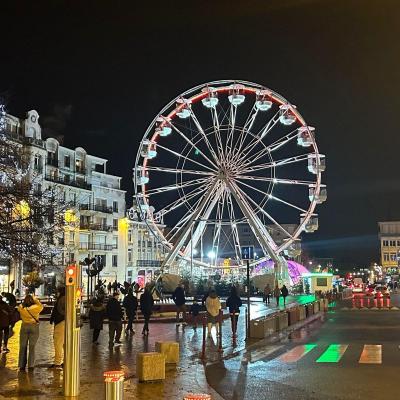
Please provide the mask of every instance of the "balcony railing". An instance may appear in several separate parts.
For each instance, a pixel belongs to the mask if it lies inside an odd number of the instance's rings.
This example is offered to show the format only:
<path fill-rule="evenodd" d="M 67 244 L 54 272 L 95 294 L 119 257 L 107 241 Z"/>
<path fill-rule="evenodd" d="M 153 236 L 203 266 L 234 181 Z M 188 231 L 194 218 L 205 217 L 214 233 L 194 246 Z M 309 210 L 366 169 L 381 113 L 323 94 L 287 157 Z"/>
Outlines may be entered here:
<path fill-rule="evenodd" d="M 45 178 L 46 180 L 65 185 L 79 188 L 89 190 L 91 190 L 91 185 L 85 182 L 83 182 L 75 180 L 71 180 L 67 182 L 57 176 L 53 176 L 46 173 Z"/>
<path fill-rule="evenodd" d="M 103 224 L 85 223 L 81 223 L 80 225 L 80 229 L 87 230 L 92 230 L 109 232 L 113 230 L 113 227 L 108 225 Z"/>
<path fill-rule="evenodd" d="M 76 173 L 82 174 L 85 175 L 86 173 L 86 168 L 82 166 L 76 166 Z"/>
<path fill-rule="evenodd" d="M 80 243 L 79 248 L 82 250 L 102 250 L 109 251 L 113 249 L 113 245 L 107 244 L 88 243 Z"/>
<path fill-rule="evenodd" d="M 88 210 L 100 212 L 105 213 L 111 213 L 113 212 L 112 207 L 105 206 L 101 205 L 85 204 L 80 204 L 80 210 Z"/>

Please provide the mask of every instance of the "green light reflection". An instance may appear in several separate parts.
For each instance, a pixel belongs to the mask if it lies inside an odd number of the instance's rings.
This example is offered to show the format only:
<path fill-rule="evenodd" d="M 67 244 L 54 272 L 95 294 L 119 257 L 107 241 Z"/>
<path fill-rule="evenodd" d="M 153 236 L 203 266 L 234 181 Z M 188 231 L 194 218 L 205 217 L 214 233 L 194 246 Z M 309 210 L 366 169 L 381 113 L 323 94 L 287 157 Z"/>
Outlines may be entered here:
<path fill-rule="evenodd" d="M 340 360 L 347 348 L 347 345 L 333 344 L 331 344 L 327 349 L 316 361 L 316 362 L 321 363 L 336 363 Z"/>

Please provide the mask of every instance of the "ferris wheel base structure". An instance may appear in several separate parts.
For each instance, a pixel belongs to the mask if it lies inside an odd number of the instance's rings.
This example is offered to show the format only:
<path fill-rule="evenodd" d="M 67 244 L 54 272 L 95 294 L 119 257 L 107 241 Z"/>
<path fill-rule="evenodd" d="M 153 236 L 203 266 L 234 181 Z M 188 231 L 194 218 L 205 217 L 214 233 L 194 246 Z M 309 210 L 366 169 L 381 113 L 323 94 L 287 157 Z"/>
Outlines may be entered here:
<path fill-rule="evenodd" d="M 189 272 L 199 277 L 219 268 L 216 261 L 225 254 L 231 254 L 238 271 L 245 265 L 240 250 L 247 232 L 251 232 L 265 256 L 258 261 L 269 259 L 273 260 L 275 277 L 280 284 L 289 284 L 288 266 L 284 255 L 297 250 L 299 237 L 302 232 L 314 232 L 318 227 L 318 218 L 314 208 L 327 199 L 326 186 L 321 183 L 321 175 L 325 168 L 325 156 L 319 153 L 313 128 L 307 125 L 297 108 L 276 92 L 256 83 L 234 80 L 225 80 L 206 83 L 186 91 L 175 98 L 160 111 L 146 130 L 137 153 L 134 171 L 135 196 L 137 210 L 151 231 L 168 251 L 160 271 Z M 296 230 L 288 232 L 282 219 L 296 220 L 298 224 Z M 205 251 L 212 255 L 207 262 L 195 258 L 193 254 Z M 270 225 L 283 239 L 275 243 Z M 172 227 L 164 230 L 159 226 Z"/>

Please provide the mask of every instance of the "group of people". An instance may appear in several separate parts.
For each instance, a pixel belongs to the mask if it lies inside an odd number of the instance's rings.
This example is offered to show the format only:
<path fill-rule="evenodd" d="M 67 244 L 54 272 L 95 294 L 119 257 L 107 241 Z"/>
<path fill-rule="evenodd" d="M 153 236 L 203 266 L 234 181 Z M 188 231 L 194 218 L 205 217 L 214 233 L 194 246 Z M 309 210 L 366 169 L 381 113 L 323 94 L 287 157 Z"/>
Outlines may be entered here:
<path fill-rule="evenodd" d="M 270 304 L 270 299 L 272 295 L 275 299 L 277 308 L 279 305 L 279 300 L 281 296 L 283 299 L 284 306 L 286 306 L 286 297 L 287 297 L 289 293 L 287 288 L 284 284 L 280 289 L 278 283 L 276 283 L 276 287 L 272 290 L 270 285 L 269 283 L 265 286 L 264 291 L 264 301 L 267 305 Z"/>

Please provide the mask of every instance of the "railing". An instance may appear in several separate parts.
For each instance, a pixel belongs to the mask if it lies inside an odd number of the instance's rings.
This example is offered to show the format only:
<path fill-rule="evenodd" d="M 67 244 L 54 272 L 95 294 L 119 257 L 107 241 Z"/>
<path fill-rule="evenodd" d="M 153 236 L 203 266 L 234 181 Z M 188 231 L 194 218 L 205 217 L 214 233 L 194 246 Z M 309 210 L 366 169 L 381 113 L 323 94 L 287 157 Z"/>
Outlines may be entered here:
<path fill-rule="evenodd" d="M 91 185 L 85 182 L 80 182 L 75 180 L 71 180 L 68 182 L 65 181 L 57 176 L 54 176 L 47 174 L 46 173 L 45 178 L 46 180 L 65 185 L 75 187 L 84 189 L 89 190 L 91 190 Z"/>
<path fill-rule="evenodd" d="M 87 243 L 80 243 L 79 246 L 80 249 L 87 250 L 103 250 L 108 251 L 113 249 L 113 246 L 108 244 Z"/>
<path fill-rule="evenodd" d="M 88 210 L 100 212 L 105 213 L 111 213 L 113 212 L 112 207 L 100 205 L 86 204 L 80 204 L 80 210 Z"/>
<path fill-rule="evenodd" d="M 109 232 L 113 230 L 113 227 L 108 225 L 102 224 L 86 223 L 80 224 L 80 229 L 91 230 L 104 231 Z"/>

